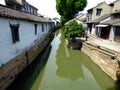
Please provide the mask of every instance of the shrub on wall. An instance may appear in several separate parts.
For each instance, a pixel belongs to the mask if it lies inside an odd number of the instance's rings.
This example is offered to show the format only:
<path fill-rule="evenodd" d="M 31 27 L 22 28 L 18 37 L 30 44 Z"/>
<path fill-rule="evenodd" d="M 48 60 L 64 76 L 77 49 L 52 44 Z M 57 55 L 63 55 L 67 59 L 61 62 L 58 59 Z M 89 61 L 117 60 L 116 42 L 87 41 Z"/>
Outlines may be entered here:
<path fill-rule="evenodd" d="M 84 30 L 83 25 L 80 23 L 79 25 L 76 20 L 73 20 L 71 21 L 66 25 L 65 26 L 63 29 L 63 33 L 65 38 L 68 40 L 74 41 L 75 39 L 75 37 L 80 37 L 82 34 Z"/>

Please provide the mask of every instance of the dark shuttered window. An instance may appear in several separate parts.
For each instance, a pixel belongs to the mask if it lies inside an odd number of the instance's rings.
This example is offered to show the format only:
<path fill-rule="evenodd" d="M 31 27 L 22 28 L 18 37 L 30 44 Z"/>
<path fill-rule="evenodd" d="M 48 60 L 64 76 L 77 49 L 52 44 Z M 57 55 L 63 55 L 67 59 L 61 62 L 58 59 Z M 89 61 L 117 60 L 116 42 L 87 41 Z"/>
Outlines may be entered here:
<path fill-rule="evenodd" d="M 35 35 L 37 35 L 37 24 L 34 24 L 35 28 Z"/>
<path fill-rule="evenodd" d="M 102 9 L 96 9 L 96 16 L 100 16 L 102 11 Z"/>
<path fill-rule="evenodd" d="M 42 24 L 42 32 L 44 32 L 44 24 Z"/>
<path fill-rule="evenodd" d="M 12 36 L 13 43 L 15 43 L 19 41 L 19 24 L 10 24 L 10 25 Z"/>

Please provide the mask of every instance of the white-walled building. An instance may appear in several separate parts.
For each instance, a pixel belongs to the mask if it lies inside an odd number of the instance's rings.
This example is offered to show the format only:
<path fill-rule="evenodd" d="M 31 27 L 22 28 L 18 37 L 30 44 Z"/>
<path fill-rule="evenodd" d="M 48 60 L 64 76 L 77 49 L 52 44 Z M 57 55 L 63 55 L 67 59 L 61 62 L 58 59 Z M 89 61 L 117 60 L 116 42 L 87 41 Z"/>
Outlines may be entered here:
<path fill-rule="evenodd" d="M 38 9 L 32 5 L 30 4 L 25 0 L 1 0 L 0 3 L 2 5 L 4 5 L 12 9 L 13 9 L 25 12 L 31 14 L 37 15 L 38 13 L 37 14 Z"/>
<path fill-rule="evenodd" d="M 101 38 L 104 39 L 111 40 L 109 41 L 115 42 L 113 41 L 120 43 L 120 12 L 113 12 L 115 13 L 111 13 L 109 17 L 105 19 L 100 21 L 98 25 L 96 25 L 95 34 L 96 35 Z M 103 17 L 105 16 L 101 17 L 101 18 L 105 18 Z"/>
<path fill-rule="evenodd" d="M 19 11 L 14 10 L 6 7 L 7 6 L 0 5 L 0 67 L 5 64 L 10 60 L 21 53 L 25 49 L 33 45 L 36 40 L 38 40 L 46 35 L 49 31 L 50 30 L 54 27 L 54 23 L 50 20 L 46 19 L 45 18 L 33 15 Z"/>
<path fill-rule="evenodd" d="M 107 4 L 106 2 L 102 2 L 100 3 L 94 7 L 89 9 L 88 9 L 87 13 L 88 11 L 87 16 L 87 27 L 88 25 L 87 29 L 88 27 L 88 31 L 90 34 L 94 34 L 95 28 L 94 30 L 95 26 L 96 25 L 92 25 L 94 20 L 98 19 L 99 18 L 104 15 L 112 12 L 112 6 Z"/>
<path fill-rule="evenodd" d="M 103 2 L 92 8 L 88 10 L 87 19 L 87 28 L 90 34 L 95 35 L 100 38 L 105 39 L 112 41 L 119 42 L 120 44 L 120 8 L 119 3 L 120 5 L 120 0 L 117 0 L 112 3 L 108 4 L 107 4 L 104 2 Z"/>

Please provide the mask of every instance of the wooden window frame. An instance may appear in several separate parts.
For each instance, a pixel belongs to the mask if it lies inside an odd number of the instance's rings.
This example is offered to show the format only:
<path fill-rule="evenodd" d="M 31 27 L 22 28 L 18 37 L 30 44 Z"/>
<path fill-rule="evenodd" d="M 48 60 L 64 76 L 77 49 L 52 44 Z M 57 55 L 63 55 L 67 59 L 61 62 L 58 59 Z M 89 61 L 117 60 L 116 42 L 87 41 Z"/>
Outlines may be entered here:
<path fill-rule="evenodd" d="M 19 34 L 19 24 L 10 24 L 11 31 L 12 35 L 13 44 L 15 44 L 15 43 L 20 41 Z"/>
<path fill-rule="evenodd" d="M 42 22 L 42 32 L 44 32 L 44 24 Z"/>
<path fill-rule="evenodd" d="M 35 30 L 35 35 L 37 35 L 37 28 L 38 24 L 34 24 Z"/>
<path fill-rule="evenodd" d="M 97 8 L 96 11 L 96 16 L 100 16 L 102 11 L 102 9 L 101 8 Z"/>

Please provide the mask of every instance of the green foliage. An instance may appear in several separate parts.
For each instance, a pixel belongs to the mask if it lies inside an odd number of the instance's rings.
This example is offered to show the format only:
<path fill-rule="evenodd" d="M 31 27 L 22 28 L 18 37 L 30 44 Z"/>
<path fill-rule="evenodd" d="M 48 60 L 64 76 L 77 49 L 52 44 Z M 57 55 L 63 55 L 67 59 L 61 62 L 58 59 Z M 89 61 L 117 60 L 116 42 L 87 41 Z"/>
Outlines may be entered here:
<path fill-rule="evenodd" d="M 87 0 L 56 0 L 56 7 L 57 11 L 61 16 L 61 22 L 62 26 L 63 24 L 71 19 L 73 19 L 75 14 L 79 12 L 80 11 L 84 10 L 84 8 L 85 8 L 87 4 Z"/>
<path fill-rule="evenodd" d="M 65 26 L 63 29 L 63 33 L 65 38 L 69 40 L 73 40 L 71 41 L 75 40 L 75 37 L 77 37 L 81 36 L 84 30 L 83 25 L 80 23 L 79 25 L 76 20 L 73 20 L 71 21 L 66 25 Z"/>
<path fill-rule="evenodd" d="M 64 25 L 65 22 L 67 22 L 65 18 L 63 17 L 65 16 L 61 16 L 61 25 Z"/>

